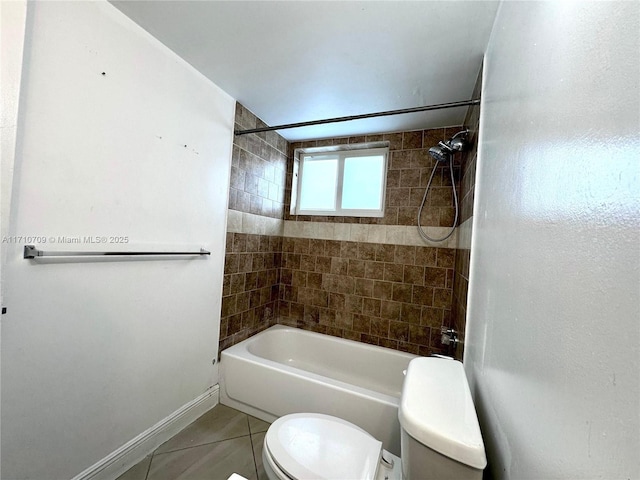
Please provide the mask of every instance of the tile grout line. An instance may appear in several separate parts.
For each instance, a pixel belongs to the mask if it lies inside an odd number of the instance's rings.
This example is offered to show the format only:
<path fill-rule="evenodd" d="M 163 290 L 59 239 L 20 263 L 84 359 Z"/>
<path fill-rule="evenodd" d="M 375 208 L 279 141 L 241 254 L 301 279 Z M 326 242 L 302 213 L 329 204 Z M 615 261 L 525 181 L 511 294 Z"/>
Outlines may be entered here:
<path fill-rule="evenodd" d="M 255 448 L 253 438 L 253 434 L 250 434 L 250 440 L 252 452 L 252 455 L 254 463 L 254 469 L 256 473 L 256 480 L 260 480 L 257 468 L 257 463 L 255 453 Z"/>
<path fill-rule="evenodd" d="M 253 439 L 253 431 L 252 433 L 249 417 L 249 415 L 246 415 L 247 423 L 249 431 L 250 441 L 251 447 L 251 451 L 254 464 L 254 468 L 256 475 L 256 480 L 259 480 L 258 472 L 257 468 L 257 464 L 255 456 L 255 451 Z"/>
<path fill-rule="evenodd" d="M 152 462 L 155 455 L 155 449 L 151 454 L 151 458 L 148 465 L 147 470 L 145 475 L 144 480 L 147 480 L 151 467 Z"/>
<path fill-rule="evenodd" d="M 201 444 L 188 446 L 182 448 L 178 448 L 174 450 L 170 450 L 165 452 L 158 453 L 158 455 L 162 455 L 172 453 L 189 449 L 196 448 L 208 445 L 211 445 L 224 442 L 230 440 L 242 438 L 246 436 L 250 436 L 250 433 L 246 435 L 240 435 L 227 438 L 210 442 L 206 442 Z M 153 455 L 155 457 L 155 451 Z"/>

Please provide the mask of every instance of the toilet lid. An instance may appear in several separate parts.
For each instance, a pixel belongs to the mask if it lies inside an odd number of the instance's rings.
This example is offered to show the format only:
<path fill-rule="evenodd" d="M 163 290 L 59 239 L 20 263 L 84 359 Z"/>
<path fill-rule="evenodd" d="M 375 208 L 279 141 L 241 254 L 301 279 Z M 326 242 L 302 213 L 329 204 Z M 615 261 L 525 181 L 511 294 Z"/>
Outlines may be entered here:
<path fill-rule="evenodd" d="M 357 426 L 339 418 L 321 414 L 304 413 L 286 415 L 276 420 L 266 432 L 265 443 L 269 453 L 276 464 L 289 476 L 294 479 L 315 479 L 338 480 L 351 479 L 374 480 L 382 450 L 382 443 Z"/>

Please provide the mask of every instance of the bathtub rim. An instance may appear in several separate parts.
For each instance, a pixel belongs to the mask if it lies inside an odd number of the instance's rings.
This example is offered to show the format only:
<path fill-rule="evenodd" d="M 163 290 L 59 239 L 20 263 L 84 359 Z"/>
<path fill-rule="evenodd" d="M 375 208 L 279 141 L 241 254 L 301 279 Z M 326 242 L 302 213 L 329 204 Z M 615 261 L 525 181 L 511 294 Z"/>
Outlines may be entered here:
<path fill-rule="evenodd" d="M 329 337 L 331 341 L 360 348 L 377 350 L 382 349 L 411 359 L 420 357 L 407 352 L 403 352 L 375 345 L 368 344 L 321 333 L 304 330 L 300 328 L 277 324 L 270 327 L 226 349 L 221 352 L 220 377 L 225 396 L 233 400 L 229 395 L 224 384 L 224 357 L 233 357 L 253 364 L 257 364 L 270 370 L 284 371 L 296 377 L 306 379 L 319 384 L 329 384 L 336 388 L 347 390 L 361 397 L 374 397 L 385 403 L 398 407 L 400 403 L 400 395 L 396 396 L 391 395 L 319 374 L 271 360 L 252 353 L 249 349 L 249 345 L 255 341 L 259 336 L 271 331 L 288 331 L 307 336 L 324 336 Z"/>

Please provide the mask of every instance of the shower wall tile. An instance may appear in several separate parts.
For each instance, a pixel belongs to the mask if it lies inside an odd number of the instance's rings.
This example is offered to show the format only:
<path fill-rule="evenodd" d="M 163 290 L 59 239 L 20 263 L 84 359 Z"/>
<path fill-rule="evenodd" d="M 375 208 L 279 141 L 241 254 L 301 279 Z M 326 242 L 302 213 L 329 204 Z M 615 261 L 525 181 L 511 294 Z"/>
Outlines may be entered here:
<path fill-rule="evenodd" d="M 284 205 L 284 189 L 286 176 L 285 172 L 287 164 L 286 157 L 288 149 L 288 142 L 275 132 L 264 132 L 234 137 L 230 180 L 229 209 L 237 211 L 279 219 L 283 219 Z M 241 104 L 236 103 L 235 130 L 250 129 L 265 126 L 263 122 Z"/>
<path fill-rule="evenodd" d="M 455 284 L 461 277 L 453 268 L 458 266 L 455 250 L 456 236 L 441 245 L 425 245 L 417 234 L 415 218 L 434 164 L 427 149 L 459 130 L 455 128 L 381 134 L 307 141 L 289 145 L 284 138 L 274 132 L 235 137 L 230 181 L 229 216 L 221 314 L 220 351 L 274 324 L 278 323 L 417 354 L 449 353 L 440 343 L 440 328 L 451 323 Z M 389 141 L 390 153 L 387 177 L 387 205 L 384 218 L 288 216 L 292 162 L 286 160 L 294 148 L 367 142 Z M 422 219 L 432 236 L 441 236 L 453 220 L 453 208 L 449 170 L 438 168 Z M 265 124 L 239 103 L 236 110 L 236 129 L 254 128 Z M 464 182 L 464 164 L 456 163 L 454 182 Z"/>
<path fill-rule="evenodd" d="M 278 307 L 279 323 L 318 332 L 423 355 L 444 352 L 440 340 L 440 328 L 450 322 L 455 250 L 443 248 L 301 238 L 284 237 L 282 241 L 282 266 Z"/>
<path fill-rule="evenodd" d="M 222 299 L 219 351 L 237 343 L 262 330 L 277 323 L 277 302 L 279 294 L 279 272 L 282 253 L 282 237 L 228 232 L 227 236 Z"/>
<path fill-rule="evenodd" d="M 428 153 L 429 148 L 459 131 L 461 127 L 444 128 L 352 137 L 344 137 L 291 143 L 289 147 L 284 199 L 284 220 L 360 224 L 396 225 L 407 226 L 416 225 L 418 210 L 435 163 Z M 294 149 L 370 142 L 375 141 L 389 141 L 390 152 L 387 169 L 385 216 L 381 218 L 361 217 L 335 217 L 290 215 L 290 205 Z M 452 225 L 455 213 L 449 169 L 443 166 L 437 168 L 421 217 L 422 226 L 446 227 Z M 454 168 L 454 183 L 460 184 L 461 170 L 457 154 Z"/>

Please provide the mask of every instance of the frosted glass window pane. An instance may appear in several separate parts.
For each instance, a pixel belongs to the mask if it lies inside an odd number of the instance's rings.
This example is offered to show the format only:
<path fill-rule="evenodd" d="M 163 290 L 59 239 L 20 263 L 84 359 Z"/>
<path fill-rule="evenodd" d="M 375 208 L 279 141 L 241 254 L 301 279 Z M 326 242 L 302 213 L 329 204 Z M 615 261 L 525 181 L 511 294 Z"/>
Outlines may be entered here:
<path fill-rule="evenodd" d="M 374 156 L 345 157 L 343 186 L 342 209 L 381 209 L 383 177 L 384 157 L 379 155 Z"/>
<path fill-rule="evenodd" d="M 301 189 L 300 208 L 303 210 L 335 210 L 338 158 L 318 160 L 305 160 L 303 166 Z"/>

